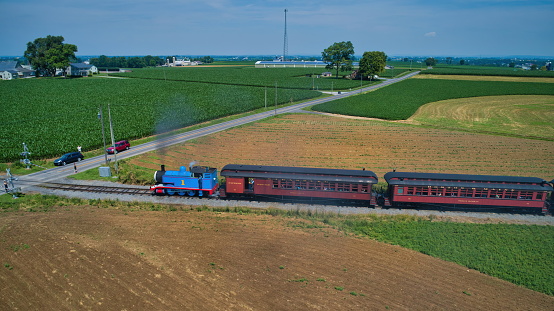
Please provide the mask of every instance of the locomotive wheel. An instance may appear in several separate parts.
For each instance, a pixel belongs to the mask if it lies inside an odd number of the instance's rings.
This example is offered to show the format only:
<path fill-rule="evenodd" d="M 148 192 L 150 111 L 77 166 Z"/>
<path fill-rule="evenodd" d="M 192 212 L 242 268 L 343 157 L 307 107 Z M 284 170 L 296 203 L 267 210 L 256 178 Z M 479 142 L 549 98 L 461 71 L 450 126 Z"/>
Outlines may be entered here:
<path fill-rule="evenodd" d="M 178 195 L 183 196 L 187 193 L 183 191 L 180 192 L 178 192 Z"/>
<path fill-rule="evenodd" d="M 196 191 L 192 190 L 188 190 L 190 191 L 187 191 L 188 196 L 192 196 L 191 197 L 196 195 Z"/>

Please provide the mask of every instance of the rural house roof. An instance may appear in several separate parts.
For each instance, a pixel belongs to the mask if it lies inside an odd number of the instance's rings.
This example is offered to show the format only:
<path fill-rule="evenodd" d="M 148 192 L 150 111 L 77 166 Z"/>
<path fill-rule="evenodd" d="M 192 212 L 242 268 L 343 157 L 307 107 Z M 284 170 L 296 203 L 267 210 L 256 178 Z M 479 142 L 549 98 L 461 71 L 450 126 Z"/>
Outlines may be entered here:
<path fill-rule="evenodd" d="M 16 70 L 17 66 L 17 61 L 1 61 L 0 64 L 0 71 L 3 71 Z"/>
<path fill-rule="evenodd" d="M 82 63 L 70 63 L 70 66 L 77 68 L 77 69 L 86 70 L 90 69 L 93 66 L 88 64 Z"/>
<path fill-rule="evenodd" d="M 19 65 L 17 61 L 1 61 L 0 64 L 0 72 L 9 72 L 12 74 L 17 74 L 20 76 L 27 77 L 31 75 L 31 74 L 35 72 L 34 70 L 24 68 Z"/>

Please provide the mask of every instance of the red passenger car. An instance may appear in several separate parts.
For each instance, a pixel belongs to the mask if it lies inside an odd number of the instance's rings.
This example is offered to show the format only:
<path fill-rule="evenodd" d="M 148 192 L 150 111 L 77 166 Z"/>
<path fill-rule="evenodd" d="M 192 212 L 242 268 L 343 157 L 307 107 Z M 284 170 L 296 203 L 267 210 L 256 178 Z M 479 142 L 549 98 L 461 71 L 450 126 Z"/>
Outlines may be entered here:
<path fill-rule="evenodd" d="M 542 179 L 533 177 L 496 176 L 478 175 L 423 173 L 403 172 L 389 172 L 384 176 L 388 184 L 388 200 L 394 206 L 437 205 L 455 207 L 478 207 L 525 209 L 539 210 L 543 213 L 547 213 L 549 206 L 546 200 L 549 193 L 553 191 L 552 186 Z"/>
<path fill-rule="evenodd" d="M 372 192 L 372 185 L 378 182 L 376 176 L 372 171 L 295 167 L 270 166 L 242 165 L 229 164 L 222 169 L 220 175 L 226 177 L 225 186 L 220 189 L 220 197 L 228 197 L 235 194 L 264 196 L 281 198 L 294 197 L 320 198 L 325 199 L 358 200 L 366 201 L 368 205 L 375 205 L 375 198 Z"/>

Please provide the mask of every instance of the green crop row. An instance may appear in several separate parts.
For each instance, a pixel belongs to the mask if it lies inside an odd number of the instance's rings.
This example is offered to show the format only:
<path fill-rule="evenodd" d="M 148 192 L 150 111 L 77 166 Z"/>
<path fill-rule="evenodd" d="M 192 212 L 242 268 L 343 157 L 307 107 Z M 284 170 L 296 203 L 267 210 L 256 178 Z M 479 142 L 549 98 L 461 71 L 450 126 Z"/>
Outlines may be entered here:
<path fill-rule="evenodd" d="M 251 66 L 206 67 L 198 66 L 196 67 L 165 67 L 134 69 L 132 72 L 126 73 L 111 74 L 116 76 L 149 79 L 190 82 L 200 82 L 213 84 L 230 85 L 241 85 L 274 88 L 283 88 L 311 90 L 345 90 L 369 84 L 373 82 L 346 79 L 342 78 L 336 79 L 334 71 L 323 68 L 255 68 Z M 332 72 L 333 77 L 321 77 L 322 72 Z M 352 72 L 340 72 L 339 75 L 346 75 Z M 396 74 L 400 74 L 402 70 L 397 70 Z"/>
<path fill-rule="evenodd" d="M 362 219 L 346 220 L 341 226 L 353 231 L 381 241 L 398 245 L 449 261 L 455 262 L 467 267 L 549 295 L 554 295 L 554 260 L 552 256 L 552 245 L 554 245 L 554 226 L 537 226 L 498 224 L 481 224 L 422 221 L 394 221 L 376 217 L 372 220 Z"/>
<path fill-rule="evenodd" d="M 19 155 L 23 150 L 22 143 L 26 143 L 32 153 L 31 158 L 36 159 L 54 157 L 73 150 L 79 145 L 85 150 L 95 149 L 102 146 L 101 124 L 97 116 L 100 106 L 103 110 L 106 129 L 108 129 L 108 104 L 110 104 L 115 140 L 139 138 L 226 116 L 256 109 L 264 106 L 266 95 L 264 88 L 232 85 L 223 85 L 174 81 L 130 79 L 81 78 L 79 79 L 23 79 L 0 83 L 0 94 L 2 94 L 3 125 L 0 129 L 0 162 L 8 162 L 20 159 Z M 278 104 L 318 97 L 320 93 L 315 91 L 292 89 L 269 89 L 267 93 L 268 103 L 274 104 L 276 90 Z"/>
<path fill-rule="evenodd" d="M 515 95 L 554 95 L 554 88 L 552 83 L 531 83 L 488 81 L 469 81 L 434 79 L 409 79 L 404 81 L 367 93 L 321 104 L 314 106 L 312 110 L 339 114 L 395 120 L 407 119 L 415 113 L 419 107 L 425 104 L 441 100 L 482 96 Z"/>
<path fill-rule="evenodd" d="M 436 67 L 432 69 L 422 71 L 421 74 L 450 75 L 467 75 L 490 76 L 499 76 L 522 77 L 554 77 L 554 71 L 526 70 L 517 69 L 513 68 L 499 67 L 487 67 L 465 66 L 446 66 L 442 67 Z"/>

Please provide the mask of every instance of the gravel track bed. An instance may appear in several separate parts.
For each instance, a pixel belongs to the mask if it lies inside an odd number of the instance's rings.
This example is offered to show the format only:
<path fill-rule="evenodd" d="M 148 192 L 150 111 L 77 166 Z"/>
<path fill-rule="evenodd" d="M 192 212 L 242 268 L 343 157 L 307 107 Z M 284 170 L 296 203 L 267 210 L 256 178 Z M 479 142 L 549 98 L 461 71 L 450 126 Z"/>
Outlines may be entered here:
<path fill-rule="evenodd" d="M 550 216 L 523 214 L 495 213 L 479 212 L 464 212 L 408 209 L 390 209 L 356 207 L 300 204 L 296 203 L 261 202 L 242 200 L 227 200 L 195 198 L 172 196 L 159 196 L 119 194 L 88 192 L 69 191 L 49 189 L 36 186 L 22 186 L 23 193 L 33 192 L 86 199 L 108 199 L 129 202 L 147 202 L 163 204 L 174 204 L 195 206 L 228 207 L 273 208 L 292 210 L 297 210 L 346 214 L 367 214 L 390 215 L 434 216 L 438 219 L 447 219 L 460 222 L 493 223 L 529 224 L 554 226 L 554 217 Z M 77 180 L 66 178 L 53 181 L 58 183 L 103 186 L 122 187 L 144 189 L 149 189 L 149 186 L 126 185 L 113 182 Z"/>

